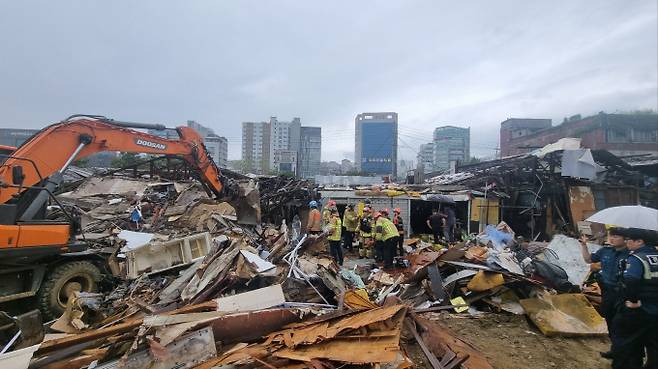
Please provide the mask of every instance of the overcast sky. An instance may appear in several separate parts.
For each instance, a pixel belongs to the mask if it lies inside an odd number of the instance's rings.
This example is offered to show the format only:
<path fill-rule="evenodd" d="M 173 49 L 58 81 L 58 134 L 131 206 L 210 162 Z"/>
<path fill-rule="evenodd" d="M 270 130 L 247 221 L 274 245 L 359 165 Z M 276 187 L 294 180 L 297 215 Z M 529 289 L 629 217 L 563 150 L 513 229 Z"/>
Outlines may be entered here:
<path fill-rule="evenodd" d="M 178 125 L 192 118 L 229 138 L 229 159 L 240 158 L 241 122 L 267 120 L 272 114 L 282 120 L 300 116 L 303 124 L 323 127 L 322 160 L 353 159 L 355 115 L 361 112 L 392 111 L 399 112 L 400 158 L 414 159 L 419 144 L 430 141 L 433 128 L 445 124 L 471 127 L 472 153 L 478 156 L 491 156 L 498 143 L 499 123 L 509 117 L 553 118 L 555 124 L 570 115 L 658 108 L 658 12 L 656 0 L 528 1 L 324 1 L 87 1 L 0 1 L 0 127 L 24 127 L 39 128 L 74 113 L 100 114 L 117 119 Z"/>

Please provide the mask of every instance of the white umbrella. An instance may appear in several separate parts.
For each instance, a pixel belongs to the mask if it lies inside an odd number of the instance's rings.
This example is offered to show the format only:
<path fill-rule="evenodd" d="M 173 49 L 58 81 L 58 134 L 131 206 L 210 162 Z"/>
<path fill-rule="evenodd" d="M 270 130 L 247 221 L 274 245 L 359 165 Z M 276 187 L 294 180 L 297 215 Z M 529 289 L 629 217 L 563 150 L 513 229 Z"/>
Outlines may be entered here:
<path fill-rule="evenodd" d="M 651 208 L 637 205 L 638 206 L 620 206 L 607 208 L 598 212 L 586 219 L 586 221 L 612 225 L 627 228 L 636 228 L 648 230 L 658 231 L 658 209 Z"/>

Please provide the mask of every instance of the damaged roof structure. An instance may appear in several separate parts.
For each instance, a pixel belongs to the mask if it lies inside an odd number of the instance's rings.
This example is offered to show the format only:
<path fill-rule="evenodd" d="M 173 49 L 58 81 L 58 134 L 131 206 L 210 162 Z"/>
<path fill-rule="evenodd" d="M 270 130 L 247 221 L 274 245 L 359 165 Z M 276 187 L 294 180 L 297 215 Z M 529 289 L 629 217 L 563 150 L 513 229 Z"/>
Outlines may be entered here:
<path fill-rule="evenodd" d="M 448 187 L 469 189 L 497 195 L 501 199 L 499 204 L 500 218 L 514 227 L 519 234 L 532 239 L 549 239 L 556 233 L 576 233 L 590 227 L 584 220 L 597 211 L 612 206 L 638 204 L 658 208 L 658 195 L 657 174 L 643 171 L 605 150 L 593 150 L 580 148 L 580 139 L 566 138 L 531 153 L 459 167 L 459 173 L 431 178 L 427 181 L 433 191 L 446 191 Z"/>

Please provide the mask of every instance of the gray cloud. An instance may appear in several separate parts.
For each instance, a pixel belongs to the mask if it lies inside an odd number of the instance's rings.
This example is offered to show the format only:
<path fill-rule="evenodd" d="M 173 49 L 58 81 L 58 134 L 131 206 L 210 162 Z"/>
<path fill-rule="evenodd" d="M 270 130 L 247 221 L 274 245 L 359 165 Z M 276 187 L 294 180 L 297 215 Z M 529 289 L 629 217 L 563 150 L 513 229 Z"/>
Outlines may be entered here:
<path fill-rule="evenodd" d="M 476 1 L 448 4 L 432 1 L 339 1 L 319 3 L 293 1 L 187 2 L 153 1 L 128 2 L 51 1 L 3 2 L 0 6 L 0 126 L 39 127 L 73 113 L 98 113 L 121 119 L 178 124 L 192 118 L 230 138 L 230 157 L 239 158 L 241 121 L 266 120 L 271 114 L 286 120 L 298 115 L 305 124 L 323 126 L 323 159 L 336 160 L 353 155 L 353 120 L 357 112 L 391 110 L 399 112 L 401 157 L 413 158 L 419 144 L 431 140 L 432 127 L 445 124 L 472 126 L 473 153 L 490 156 L 497 144 L 499 123 L 508 117 L 548 117 L 560 122 L 563 116 L 657 107 L 658 93 L 658 11 L 656 1 L 562 1 L 546 2 L 508 1 Z"/>

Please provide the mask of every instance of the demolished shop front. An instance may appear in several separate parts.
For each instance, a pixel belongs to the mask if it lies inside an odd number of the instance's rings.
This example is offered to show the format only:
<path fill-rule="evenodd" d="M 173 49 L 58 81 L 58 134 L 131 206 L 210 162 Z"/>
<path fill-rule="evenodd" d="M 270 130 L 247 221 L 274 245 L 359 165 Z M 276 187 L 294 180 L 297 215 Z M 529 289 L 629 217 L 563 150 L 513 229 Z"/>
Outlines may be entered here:
<path fill-rule="evenodd" d="M 457 223 L 457 229 L 462 232 L 471 233 L 477 233 L 488 224 L 498 224 L 500 217 L 499 197 L 489 194 L 486 200 L 483 193 L 467 191 L 461 191 L 457 193 L 437 194 L 424 194 L 420 197 L 404 196 L 389 197 L 385 196 L 364 196 L 356 195 L 354 190 L 321 190 L 322 204 L 326 204 L 332 200 L 336 202 L 341 218 L 348 203 L 354 205 L 359 213 L 368 198 L 374 211 L 385 209 L 391 211 L 396 208 L 400 208 L 403 221 L 405 225 L 405 237 L 420 234 L 428 234 L 432 231 L 426 226 L 426 221 L 431 215 L 434 208 L 442 212 L 447 207 L 452 207 L 455 212 Z"/>

